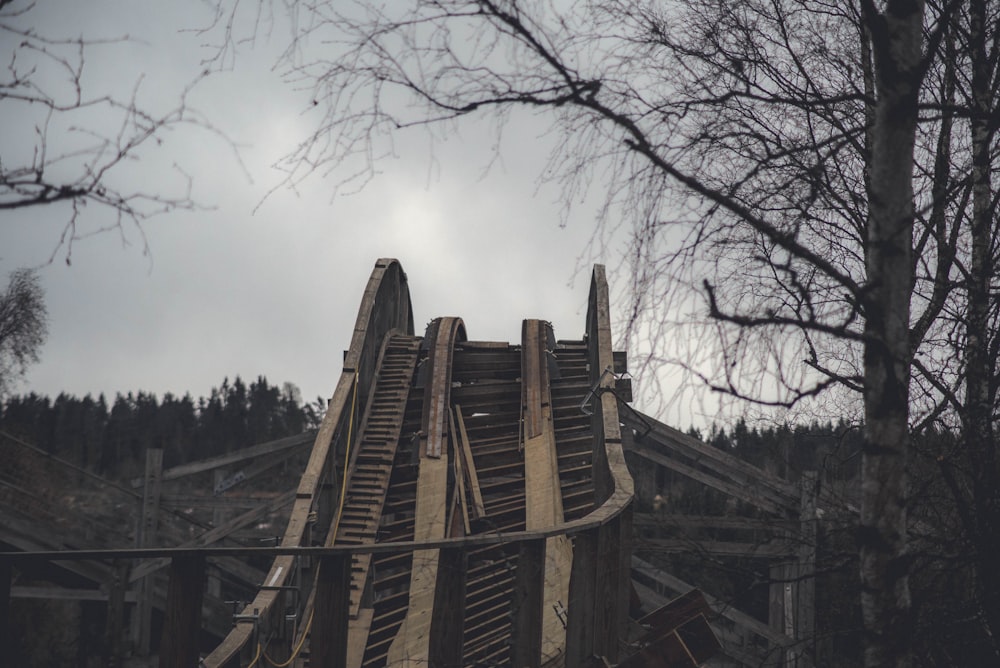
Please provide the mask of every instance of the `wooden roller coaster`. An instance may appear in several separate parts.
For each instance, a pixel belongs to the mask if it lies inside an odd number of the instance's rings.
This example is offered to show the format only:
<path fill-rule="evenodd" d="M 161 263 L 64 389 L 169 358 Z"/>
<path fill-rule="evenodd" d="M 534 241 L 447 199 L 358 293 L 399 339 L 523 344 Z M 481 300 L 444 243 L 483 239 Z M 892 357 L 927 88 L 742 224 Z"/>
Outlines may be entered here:
<path fill-rule="evenodd" d="M 552 662 L 580 665 L 593 655 L 615 660 L 627 617 L 628 541 L 632 487 L 621 450 L 616 398 L 602 389 L 614 387 L 614 360 L 610 344 L 606 285 L 601 268 L 595 270 L 586 340 L 558 343 L 546 322 L 524 321 L 521 345 L 469 341 L 460 318 L 433 320 L 422 338 L 415 337 L 405 274 L 395 260 L 379 260 L 367 286 L 341 376 L 302 479 L 281 546 L 345 546 L 349 551 L 309 561 L 291 556 L 277 556 L 257 598 L 246 607 L 255 613 L 240 620 L 226 639 L 203 661 L 206 666 L 223 666 L 266 651 L 262 645 L 284 621 L 286 588 L 296 575 L 302 588 L 301 627 L 291 637 L 291 652 L 308 653 L 310 665 L 386 666 L 409 665 L 535 665 Z"/>
<path fill-rule="evenodd" d="M 625 355 L 612 353 L 606 278 L 600 265 L 593 271 L 584 338 L 557 341 L 548 322 L 525 319 L 520 343 L 470 341 L 460 318 L 433 319 L 421 337 L 415 333 L 406 276 L 397 260 L 379 259 L 366 288 L 343 369 L 296 490 L 285 530 L 276 546 L 252 549 L 220 546 L 60 552 L 41 556 L 53 560 L 171 559 L 159 652 L 161 666 L 249 667 L 270 666 L 480 666 L 699 665 L 715 645 L 703 617 L 680 635 L 681 623 L 700 616 L 697 600 L 686 601 L 691 610 L 670 619 L 671 638 L 647 643 L 643 654 L 623 651 L 629 620 L 633 486 L 623 455 L 619 404 L 628 387 L 620 378 Z M 273 558 L 252 600 L 236 611 L 229 634 L 207 647 L 201 622 L 206 561 L 248 556 Z M 8 573 L 15 556 L 0 561 Z"/>

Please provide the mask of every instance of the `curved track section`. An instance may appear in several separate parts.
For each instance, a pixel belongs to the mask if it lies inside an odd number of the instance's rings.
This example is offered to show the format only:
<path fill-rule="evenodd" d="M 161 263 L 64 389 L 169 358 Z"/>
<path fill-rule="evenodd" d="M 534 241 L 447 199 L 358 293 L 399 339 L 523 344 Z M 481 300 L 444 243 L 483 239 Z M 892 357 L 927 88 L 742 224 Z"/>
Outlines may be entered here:
<path fill-rule="evenodd" d="M 358 398 L 368 396 L 374 382 L 379 352 L 387 335 L 394 332 L 413 335 L 413 318 L 407 279 L 399 262 L 393 259 L 380 259 L 371 274 L 359 310 L 350 347 L 345 356 L 344 368 L 314 443 L 310 458 L 297 490 L 295 503 L 281 542 L 281 546 L 307 546 L 323 543 L 323 536 L 314 536 L 314 527 L 330 523 L 337 501 L 334 497 L 338 482 L 334 479 L 337 457 L 347 453 L 358 416 L 366 412 L 367 406 L 359 405 Z M 312 574 L 305 560 L 281 555 L 275 559 L 255 599 L 246 606 L 229 635 L 203 662 L 206 667 L 238 665 L 249 655 L 252 663 L 261 664 L 262 646 L 267 638 L 288 636 L 286 610 L 295 604 L 290 593 L 294 584 L 307 583 Z"/>
<path fill-rule="evenodd" d="M 256 598 L 238 617 L 232 634 L 204 660 L 205 667 L 282 665 L 381 668 L 385 666 L 584 666 L 596 655 L 616 662 L 626 620 L 632 485 L 622 454 L 605 278 L 601 266 L 594 270 L 585 334 L 582 340 L 558 341 L 548 322 L 525 319 L 520 343 L 469 341 L 460 318 L 434 319 L 423 337 L 414 336 L 405 276 L 396 260 L 380 260 L 367 287 L 345 366 L 304 473 L 282 546 L 328 546 L 320 558 L 276 557 Z"/>

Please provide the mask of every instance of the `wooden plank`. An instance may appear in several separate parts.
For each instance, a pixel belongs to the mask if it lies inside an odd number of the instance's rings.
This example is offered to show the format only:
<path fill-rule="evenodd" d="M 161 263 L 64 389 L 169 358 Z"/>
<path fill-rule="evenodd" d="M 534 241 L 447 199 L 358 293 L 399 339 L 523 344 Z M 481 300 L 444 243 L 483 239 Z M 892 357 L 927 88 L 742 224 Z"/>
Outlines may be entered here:
<path fill-rule="evenodd" d="M 193 494 L 177 495 L 164 494 L 161 498 L 161 507 L 166 507 L 174 509 L 204 508 L 237 509 L 257 508 L 263 503 L 269 498 L 242 496 L 229 497 Z"/>
<path fill-rule="evenodd" d="M 516 570 L 511 612 L 512 616 L 511 639 L 511 664 L 520 668 L 540 668 L 542 655 L 543 619 L 543 599 L 545 568 L 545 555 L 546 541 L 542 539 L 521 540 Z"/>
<path fill-rule="evenodd" d="M 463 546 L 441 550 L 439 559 L 438 574 L 431 618 L 428 657 L 431 666 L 463 666 L 463 649 L 467 575 L 467 553 Z"/>
<path fill-rule="evenodd" d="M 816 494 L 818 473 L 814 471 L 805 471 L 801 480 L 801 501 L 799 541 L 796 611 L 797 626 L 795 632 L 796 637 L 800 644 L 800 651 L 804 653 L 803 658 L 808 666 L 815 662 L 816 654 L 815 612 L 816 602 L 816 569 L 818 521 L 816 515 Z"/>
<path fill-rule="evenodd" d="M 705 594 L 705 598 L 714 613 L 740 626 L 780 647 L 788 644 L 789 639 L 783 635 L 774 631 L 761 621 L 737 609 L 727 602 L 716 599 L 709 595 Z M 673 592 L 681 593 L 693 589 L 691 585 L 643 560 L 633 555 L 631 562 L 634 570 L 644 574 Z"/>
<path fill-rule="evenodd" d="M 564 522 L 564 515 L 552 411 L 546 347 L 550 325 L 536 320 L 525 320 L 522 325 L 522 353 L 523 413 L 525 422 L 524 471 L 526 526 L 528 530 L 548 528 Z M 569 599 L 569 589 L 572 565 L 572 545 L 566 536 L 555 536 L 546 540 L 543 605 L 542 612 L 542 661 L 547 662 L 566 654 L 566 633 L 562 615 Z"/>
<path fill-rule="evenodd" d="M 219 485 L 226 485 L 224 489 L 220 489 L 220 486 L 213 485 L 213 493 L 221 496 L 233 489 L 255 479 L 281 465 L 290 459 L 305 452 L 310 443 L 302 443 L 297 446 L 289 448 L 272 456 L 260 459 L 241 469 L 228 480 L 221 481 Z"/>
<path fill-rule="evenodd" d="M 285 449 L 312 444 L 316 436 L 316 431 L 309 431 L 298 435 L 267 442 L 243 448 L 228 454 L 188 463 L 167 469 L 163 471 L 162 480 L 167 481 L 174 480 L 206 471 L 229 466 L 254 458 L 279 452 Z M 131 487 L 136 488 L 143 487 L 143 477 L 131 479 Z"/>
<path fill-rule="evenodd" d="M 55 586 L 27 586 L 19 585 L 10 588 L 10 597 L 22 599 L 41 599 L 75 601 L 108 601 L 111 595 L 109 591 L 102 589 L 71 588 Z M 124 601 L 134 603 L 137 599 L 135 592 L 125 592 Z"/>
<path fill-rule="evenodd" d="M 426 385 L 421 430 L 425 436 L 425 447 L 421 449 L 417 475 L 413 541 L 431 540 L 446 537 L 448 514 L 447 500 L 449 463 L 448 443 L 452 357 L 455 343 L 465 339 L 464 326 L 459 318 L 440 318 L 428 328 L 433 340 L 427 366 L 430 377 Z M 387 651 L 387 665 L 410 665 L 429 661 L 431 612 L 436 594 L 440 550 L 435 549 L 414 550 L 406 615 Z"/>
<path fill-rule="evenodd" d="M 158 448 L 148 448 L 146 454 L 142 509 L 136 534 L 136 547 L 155 547 L 158 543 L 158 524 L 163 471 L 162 466 L 163 450 Z M 153 583 L 147 578 L 139 575 L 134 581 L 136 582 L 137 605 L 136 612 L 132 617 L 132 635 L 136 652 L 141 656 L 147 656 L 150 651 L 151 640 L 152 596 Z"/>
<path fill-rule="evenodd" d="M 222 526 L 214 528 L 191 541 L 186 542 L 176 547 L 191 547 L 211 545 L 233 532 L 254 522 L 264 516 L 295 501 L 296 492 L 287 492 L 265 504 L 238 516 Z M 147 560 L 133 570 L 130 581 L 135 581 L 166 566 L 169 562 L 169 558 Z"/>
<path fill-rule="evenodd" d="M 654 512 L 652 513 L 634 513 L 634 526 L 641 529 L 652 528 L 679 528 L 683 530 L 692 531 L 706 529 L 713 530 L 722 529 L 773 532 L 777 529 L 789 530 L 798 528 L 799 520 L 786 520 L 767 518 L 756 518 L 732 516 L 696 515 Z"/>
<path fill-rule="evenodd" d="M 471 450 L 471 446 L 467 432 L 460 404 L 455 404 L 453 408 L 457 428 L 458 442 L 458 450 L 457 455 L 463 459 L 463 471 L 467 474 L 469 490 L 472 497 L 471 514 L 473 518 L 478 519 L 485 517 L 486 513 L 475 462 Z"/>
<path fill-rule="evenodd" d="M 790 509 L 760 494 L 750 486 L 737 484 L 679 461 L 667 455 L 648 447 L 636 444 L 630 451 L 652 462 L 663 466 L 740 500 L 780 517 L 785 517 Z"/>
<path fill-rule="evenodd" d="M 789 557 L 797 554 L 798 546 L 791 541 L 745 542 L 702 540 L 704 539 L 673 539 L 641 538 L 643 548 L 665 553 L 704 554 L 726 556 L 740 556 L 750 558 L 763 558 L 772 559 L 776 557 Z"/>
<path fill-rule="evenodd" d="M 202 603 L 205 574 L 205 557 L 200 555 L 174 557 L 171 562 L 169 590 L 160 649 L 160 668 L 188 668 L 199 664 L 199 637 L 201 629 Z"/>
<path fill-rule="evenodd" d="M 577 534 L 574 538 L 573 556 L 567 616 L 566 649 L 566 668 L 584 668 L 591 665 L 593 654 L 594 630 L 597 577 L 596 570 L 597 530 L 591 530 Z"/>
<path fill-rule="evenodd" d="M 622 415 L 622 422 L 628 427 L 642 433 L 653 427 L 641 441 L 651 441 L 661 446 L 678 452 L 688 459 L 711 467 L 737 484 L 759 486 L 761 494 L 766 496 L 777 504 L 790 509 L 797 510 L 799 499 L 798 491 L 795 486 L 726 452 L 710 446 L 697 439 L 652 418 L 626 411 Z"/>
<path fill-rule="evenodd" d="M 346 665 L 348 650 L 348 629 L 350 613 L 351 556 L 346 555 L 320 556 L 315 588 L 313 630 L 310 636 L 310 654 L 309 665 L 313 668 L 342 668 Z"/>
<path fill-rule="evenodd" d="M 347 648 L 347 661 L 346 666 L 353 668 L 361 666 L 373 618 L 374 609 L 370 607 L 362 607 L 358 612 L 356 617 L 351 617 L 349 623 Z"/>
<path fill-rule="evenodd" d="M 624 584 L 619 582 L 620 574 L 618 559 L 618 541 L 620 537 L 617 523 L 612 521 L 598 529 L 597 538 L 597 582 L 595 596 L 594 655 L 605 658 L 613 664 L 618 661 L 619 589 Z"/>
<path fill-rule="evenodd" d="M 727 625 L 710 622 L 709 625 L 711 630 L 722 645 L 719 655 L 736 660 L 737 665 L 742 664 L 746 666 L 764 666 L 767 662 L 766 650 L 763 654 L 758 652 L 752 653 L 747 651 L 746 639 L 742 634 L 730 629 Z M 663 606 L 670 602 L 669 598 L 640 582 L 633 581 L 633 585 L 642 600 L 644 605 L 653 608 Z M 715 611 L 711 613 L 716 617 L 720 617 Z M 718 663 L 720 666 L 729 664 Z M 713 667 L 717 662 L 712 662 Z"/>
<path fill-rule="evenodd" d="M 105 658 L 106 664 L 109 668 L 121 668 L 124 654 L 124 646 L 123 631 L 125 615 L 125 600 L 128 581 L 129 562 L 125 560 L 116 560 L 113 565 L 111 578 L 108 583 L 109 599 L 106 619 L 105 638 L 106 654 Z"/>
<path fill-rule="evenodd" d="M 455 473 L 455 487 L 453 496 L 456 500 L 461 517 L 461 524 L 462 532 L 458 533 L 456 528 L 449 529 L 449 536 L 466 535 L 471 534 L 470 514 L 467 505 L 467 482 L 468 476 L 464 468 L 464 458 L 461 454 L 461 446 L 457 443 L 458 437 L 455 421 L 455 410 L 449 410 L 450 429 L 453 439 L 452 439 L 454 458 L 453 464 Z"/>
<path fill-rule="evenodd" d="M 440 550 L 436 549 L 414 550 L 406 616 L 389 648 L 387 662 L 389 666 L 412 665 L 412 662 L 425 663 L 429 660 L 430 613 L 434 600 Z M 438 458 L 427 456 L 421 458 L 418 470 L 414 535 L 416 541 L 445 537 L 448 464 L 447 452 L 443 457 Z"/>
<path fill-rule="evenodd" d="M 547 385 L 547 379 L 543 365 L 540 337 L 540 322 L 536 320 L 523 320 L 522 325 L 522 340 L 521 363 L 523 422 L 525 442 L 541 436 L 542 428 L 542 416 L 539 410 L 543 402 L 541 395 L 543 384 Z"/>

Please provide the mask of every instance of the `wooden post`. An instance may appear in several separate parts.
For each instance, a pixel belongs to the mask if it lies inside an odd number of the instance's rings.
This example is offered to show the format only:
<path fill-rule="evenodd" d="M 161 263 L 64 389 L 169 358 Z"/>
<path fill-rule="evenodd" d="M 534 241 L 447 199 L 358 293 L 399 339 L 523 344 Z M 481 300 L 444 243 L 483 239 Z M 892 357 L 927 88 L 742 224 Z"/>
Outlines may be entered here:
<path fill-rule="evenodd" d="M 574 536 L 573 559 L 570 583 L 569 603 L 567 609 L 566 668 L 583 668 L 589 665 L 593 656 L 595 607 L 596 599 L 596 576 L 597 530 L 593 529 Z"/>
<path fill-rule="evenodd" d="M 594 655 L 605 658 L 612 664 L 618 661 L 619 625 L 623 612 L 618 609 L 621 599 L 621 591 L 625 583 L 621 582 L 620 546 L 622 537 L 620 533 L 621 526 L 617 518 L 600 527 L 598 533 L 596 574 L 594 637 Z"/>
<path fill-rule="evenodd" d="M 793 611 L 791 607 L 792 600 L 791 589 L 797 566 L 794 562 L 782 561 L 774 561 L 769 568 L 769 605 L 768 609 L 769 617 L 769 627 L 778 634 L 785 637 L 785 644 L 793 640 L 794 626 Z M 792 659 L 785 650 L 781 650 L 782 661 L 781 665 L 785 665 Z M 792 622 L 792 629 L 788 628 Z"/>
<path fill-rule="evenodd" d="M 205 575 L 205 557 L 201 555 L 177 556 L 171 560 L 169 589 L 160 650 L 160 668 L 190 668 L 198 665 L 199 655 L 199 640 L 201 629 L 203 590 Z"/>
<path fill-rule="evenodd" d="M 217 468 L 213 470 L 213 492 L 220 489 L 222 482 L 227 478 L 227 471 L 223 468 Z M 222 506 L 219 504 L 213 508 L 213 517 L 212 522 L 214 527 L 220 527 L 225 521 L 226 515 Z"/>
<path fill-rule="evenodd" d="M 105 665 L 109 668 L 120 668 L 123 660 L 123 637 L 125 595 L 129 580 L 130 565 L 128 560 L 116 560 L 113 564 L 112 578 L 108 585 L 108 603 L 106 619 L 106 646 Z"/>
<path fill-rule="evenodd" d="M 347 555 L 320 556 L 314 599 L 314 619 L 310 636 L 311 644 L 310 667 L 315 668 L 344 668 L 347 662 L 348 628 L 350 612 L 351 557 Z"/>
<path fill-rule="evenodd" d="M 804 660 L 799 662 L 802 667 L 813 665 L 816 654 L 815 611 L 817 536 L 816 499 L 818 474 L 814 471 L 803 472 L 801 483 L 801 497 L 798 575 L 798 588 L 796 606 L 796 637 L 799 642 Z"/>
<path fill-rule="evenodd" d="M 632 586 L 631 585 L 631 568 L 633 521 L 633 504 L 629 504 L 615 520 L 619 527 L 618 553 L 617 557 L 619 570 L 618 599 L 617 617 L 619 622 L 617 630 L 619 640 L 624 640 L 628 635 Z M 616 661 L 625 657 L 618 656 L 616 651 Z M 616 649 L 620 646 L 620 642 L 616 644 Z"/>
<path fill-rule="evenodd" d="M 539 668 L 541 664 L 543 604 L 545 565 L 545 539 L 531 539 L 521 541 L 515 576 L 514 594 L 512 604 L 511 661 L 513 668 Z"/>
<path fill-rule="evenodd" d="M 155 547 L 157 540 L 158 520 L 162 481 L 162 466 L 163 450 L 156 448 L 148 448 L 146 452 L 145 475 L 140 523 L 136 533 L 136 547 Z M 136 590 L 137 596 L 136 613 L 132 618 L 132 636 L 135 653 L 140 656 L 148 656 L 150 652 L 150 645 L 153 580 L 151 576 L 145 576 L 138 581 Z"/>
<path fill-rule="evenodd" d="M 466 567 L 467 553 L 463 547 L 443 548 L 439 554 L 438 571 L 430 629 L 429 652 L 429 665 L 434 666 L 461 666 L 463 655 L 464 625 L 467 577 Z"/>

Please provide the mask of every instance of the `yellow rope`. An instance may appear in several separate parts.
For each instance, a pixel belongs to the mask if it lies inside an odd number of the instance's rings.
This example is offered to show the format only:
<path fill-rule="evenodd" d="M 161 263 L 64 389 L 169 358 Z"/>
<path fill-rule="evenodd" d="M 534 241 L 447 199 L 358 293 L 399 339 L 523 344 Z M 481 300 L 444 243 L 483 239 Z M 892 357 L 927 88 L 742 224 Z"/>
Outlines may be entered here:
<path fill-rule="evenodd" d="M 287 661 L 280 663 L 276 662 L 264 651 L 264 657 L 270 664 L 276 668 L 287 668 L 298 656 L 310 631 L 313 618 L 314 609 L 311 612 L 305 628 L 298 644 Z"/>
<path fill-rule="evenodd" d="M 347 440 L 347 447 L 345 455 L 345 461 L 344 478 L 341 485 L 341 493 L 333 527 L 332 535 L 334 542 L 341 519 L 346 499 L 347 475 L 347 470 L 350 460 L 353 435 L 353 426 L 358 386 L 357 372 L 355 372 L 354 384 Z M 257 655 L 247 668 L 253 668 L 262 654 L 265 660 L 276 668 L 287 668 L 298 656 L 310 632 L 314 616 L 315 608 L 310 609 L 309 617 L 298 644 L 288 659 L 284 662 L 279 663 L 273 660 L 263 649 L 258 641 Z"/>
<path fill-rule="evenodd" d="M 258 641 L 256 654 L 254 658 L 247 668 L 253 668 L 258 662 L 261 656 L 262 649 L 260 644 Z"/>

